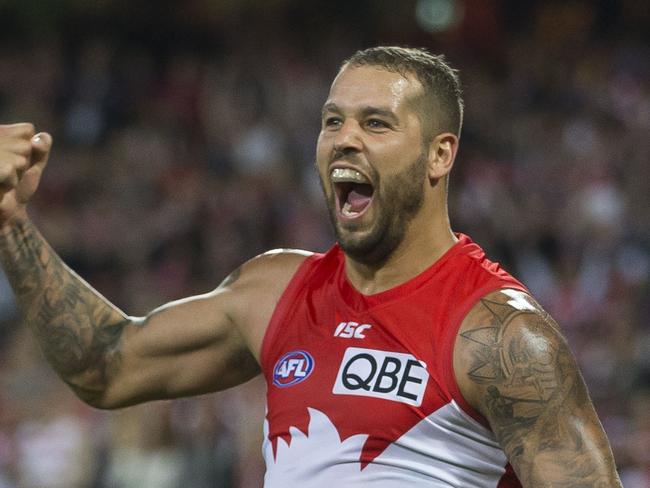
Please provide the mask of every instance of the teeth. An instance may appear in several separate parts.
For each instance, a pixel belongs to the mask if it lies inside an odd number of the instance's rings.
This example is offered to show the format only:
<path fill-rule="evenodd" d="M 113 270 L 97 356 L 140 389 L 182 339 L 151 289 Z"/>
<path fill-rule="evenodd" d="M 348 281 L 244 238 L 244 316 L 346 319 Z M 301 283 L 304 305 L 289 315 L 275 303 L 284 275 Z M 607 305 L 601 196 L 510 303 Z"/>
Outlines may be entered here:
<path fill-rule="evenodd" d="M 349 168 L 334 168 L 331 173 L 331 178 L 333 182 L 338 183 L 348 183 L 346 182 L 364 184 L 368 183 L 367 179 L 363 175 L 357 171 Z"/>
<path fill-rule="evenodd" d="M 351 210 L 351 206 L 347 201 L 342 208 L 341 212 L 344 216 L 349 217 L 354 217 L 358 215 L 360 213 Z"/>

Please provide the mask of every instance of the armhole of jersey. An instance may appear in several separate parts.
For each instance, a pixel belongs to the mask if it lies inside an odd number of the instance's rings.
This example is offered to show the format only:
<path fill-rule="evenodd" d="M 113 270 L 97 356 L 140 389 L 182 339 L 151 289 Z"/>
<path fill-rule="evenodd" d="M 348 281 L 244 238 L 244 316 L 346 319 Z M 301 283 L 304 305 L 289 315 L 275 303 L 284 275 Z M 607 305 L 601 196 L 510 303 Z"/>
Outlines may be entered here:
<path fill-rule="evenodd" d="M 300 265 L 289 282 L 281 296 L 273 312 L 264 335 L 260 357 L 260 361 L 264 375 L 272 365 L 267 365 L 269 351 L 281 322 L 282 317 L 284 317 L 296 294 L 300 286 L 303 282 L 303 278 L 312 268 L 308 265 L 321 254 L 313 254 L 305 259 Z"/>
<path fill-rule="evenodd" d="M 470 405 L 463 395 L 457 383 L 453 363 L 453 354 L 459 330 L 464 319 L 475 304 L 483 297 L 495 291 L 505 289 L 516 289 L 528 293 L 528 290 L 524 287 L 515 283 L 502 281 L 502 282 L 492 282 L 476 290 L 461 306 L 456 309 L 456 313 L 451 317 L 450 324 L 451 325 L 444 339 L 443 356 L 443 374 L 446 385 L 454 401 L 460 406 L 462 410 L 490 430 L 489 423 L 485 417 Z"/>

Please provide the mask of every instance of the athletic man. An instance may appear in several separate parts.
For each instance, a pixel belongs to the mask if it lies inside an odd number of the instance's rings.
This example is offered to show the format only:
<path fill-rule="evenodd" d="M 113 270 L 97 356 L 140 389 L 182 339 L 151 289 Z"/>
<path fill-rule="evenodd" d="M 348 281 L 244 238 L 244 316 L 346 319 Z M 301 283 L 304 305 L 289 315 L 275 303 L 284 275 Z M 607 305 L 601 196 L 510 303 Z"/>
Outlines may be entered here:
<path fill-rule="evenodd" d="M 557 326 L 521 284 L 488 259 L 468 237 L 451 231 L 447 210 L 447 180 L 457 154 L 462 117 L 462 102 L 456 73 L 440 58 L 417 49 L 375 48 L 357 53 L 339 70 L 323 108 L 322 127 L 317 146 L 317 167 L 339 243 L 324 255 L 285 250 L 266 253 L 244 264 L 211 293 L 170 303 L 143 317 L 131 317 L 118 310 L 67 268 L 31 224 L 24 208 L 37 187 L 52 145 L 51 137 L 27 124 L 0 127 L 0 256 L 24 316 L 53 367 L 79 397 L 98 408 L 113 409 L 141 402 L 218 391 L 244 382 L 262 372 L 268 384 L 264 453 L 267 465 L 266 487 L 420 487 L 607 487 L 620 486 L 611 451 L 574 360 Z"/>

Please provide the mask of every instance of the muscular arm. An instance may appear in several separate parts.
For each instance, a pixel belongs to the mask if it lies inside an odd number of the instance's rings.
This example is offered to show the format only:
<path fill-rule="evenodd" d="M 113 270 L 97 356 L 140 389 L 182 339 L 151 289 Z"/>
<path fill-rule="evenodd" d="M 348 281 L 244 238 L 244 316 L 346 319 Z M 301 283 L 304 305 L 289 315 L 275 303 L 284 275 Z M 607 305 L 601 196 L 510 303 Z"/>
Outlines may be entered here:
<path fill-rule="evenodd" d="M 231 275 L 214 292 L 168 304 L 143 317 L 129 317 L 107 301 L 65 265 L 23 214 L 0 231 L 0 260 L 13 287 L 25 321 L 33 331 L 45 356 L 64 381 L 85 401 L 100 408 L 113 408 L 153 399 L 168 398 L 219 390 L 247 381 L 260 372 L 256 358 L 268 319 L 276 302 L 304 255 L 265 256 L 252 261 Z"/>
<path fill-rule="evenodd" d="M 119 367 L 120 355 L 116 347 L 125 328 L 136 326 L 132 320 L 104 300 L 68 269 L 46 243 L 25 215 L 15 220 L 14 225 L 5 227 L 0 238 L 0 258 L 7 276 L 14 290 L 17 302 L 25 321 L 32 329 L 46 357 L 60 376 L 83 398 L 90 402 Z"/>
<path fill-rule="evenodd" d="M 485 416 L 524 487 L 586 487 L 620 487 L 611 450 L 575 361 L 555 322 L 532 298 L 520 292 L 500 291 L 484 297 L 472 310 L 462 324 L 454 353 L 454 368 L 461 391 L 470 404 Z"/>

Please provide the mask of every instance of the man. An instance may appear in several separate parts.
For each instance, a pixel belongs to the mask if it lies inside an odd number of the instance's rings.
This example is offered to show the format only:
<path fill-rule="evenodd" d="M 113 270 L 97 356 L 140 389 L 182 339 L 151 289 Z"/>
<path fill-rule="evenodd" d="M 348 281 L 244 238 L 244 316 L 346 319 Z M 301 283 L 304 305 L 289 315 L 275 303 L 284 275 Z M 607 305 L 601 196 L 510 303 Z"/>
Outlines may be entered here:
<path fill-rule="evenodd" d="M 447 180 L 457 154 L 462 118 L 462 102 L 457 75 L 442 59 L 417 49 L 375 48 L 358 52 L 342 65 L 323 108 L 322 127 L 317 146 L 317 167 L 339 244 L 324 255 L 284 250 L 266 253 L 245 263 L 211 293 L 170 303 L 141 318 L 126 316 L 67 268 L 30 223 L 24 207 L 36 189 L 50 151 L 52 138 L 27 124 L 0 127 L 0 257 L 27 323 L 32 328 L 48 360 L 79 397 L 98 408 L 111 409 L 146 401 L 212 392 L 240 384 L 262 372 L 268 384 L 264 453 L 267 465 L 265 486 L 418 487 L 575 486 L 602 487 L 620 486 L 611 451 L 574 360 L 556 324 L 518 281 L 489 260 L 468 237 L 451 232 L 447 210 Z"/>

